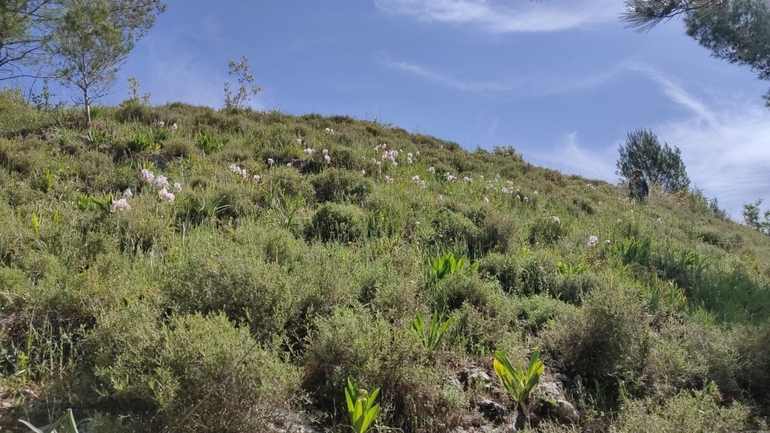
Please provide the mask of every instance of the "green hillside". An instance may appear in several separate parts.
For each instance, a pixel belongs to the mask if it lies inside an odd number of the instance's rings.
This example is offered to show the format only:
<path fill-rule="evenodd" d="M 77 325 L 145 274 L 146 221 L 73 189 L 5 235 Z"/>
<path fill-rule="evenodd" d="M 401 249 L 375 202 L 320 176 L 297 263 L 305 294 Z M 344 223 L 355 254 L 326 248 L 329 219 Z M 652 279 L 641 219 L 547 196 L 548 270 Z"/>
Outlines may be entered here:
<path fill-rule="evenodd" d="M 117 107 L 93 107 L 90 127 L 75 108 L 36 109 L 11 91 L 3 91 L 0 102 L 0 429 L 28 431 L 19 418 L 38 426 L 50 424 L 71 408 L 82 432 L 210 432 L 351 431 L 345 396 L 348 377 L 370 392 L 379 387 L 380 413 L 372 432 L 500 432 L 513 427 L 545 432 L 719 432 L 763 429 L 770 412 L 770 237 L 727 220 L 697 192 L 668 195 L 655 188 L 643 203 L 629 198 L 627 188 L 535 167 L 510 148 L 470 152 L 453 143 L 372 121 L 312 114 L 298 117 L 273 111 L 218 110 L 179 103 L 151 107 L 128 101 Z M 495 350 L 524 365 L 537 348 L 545 370 L 527 403 L 529 421 L 506 392 L 492 367 Z M 432 312 L 452 320 L 441 340 L 426 338 Z M 420 311 L 426 333 L 413 330 L 415 311 Z"/>

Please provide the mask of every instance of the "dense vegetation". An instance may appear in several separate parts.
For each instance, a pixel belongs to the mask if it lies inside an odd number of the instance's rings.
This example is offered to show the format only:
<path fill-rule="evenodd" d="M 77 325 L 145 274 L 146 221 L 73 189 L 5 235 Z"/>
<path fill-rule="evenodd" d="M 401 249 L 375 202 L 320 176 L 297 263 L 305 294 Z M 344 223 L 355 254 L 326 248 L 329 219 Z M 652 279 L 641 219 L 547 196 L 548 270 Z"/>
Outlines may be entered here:
<path fill-rule="evenodd" d="M 344 391 L 351 377 L 364 389 L 379 389 L 377 426 L 406 432 L 475 431 L 502 425 L 517 408 L 493 372 L 492 357 L 499 350 L 517 365 L 539 348 L 545 371 L 528 402 L 533 431 L 734 431 L 763 428 L 770 411 L 770 237 L 722 218 L 698 192 L 665 193 L 654 189 L 644 202 L 628 199 L 628 189 L 532 166 L 511 148 L 469 152 L 452 143 L 366 120 L 233 109 L 219 111 L 178 103 L 150 108 L 133 99 L 117 107 L 93 107 L 88 128 L 80 111 L 65 108 L 37 109 L 7 90 L 0 97 L 0 424 L 10 431 L 25 431 L 18 418 L 46 425 L 71 408 L 83 431 L 190 432 L 285 431 L 299 427 L 349 432 Z M 442 339 L 431 341 L 411 328 L 417 309 L 426 320 L 436 311 L 453 320 Z M 560 415 L 557 396 L 576 407 L 580 418 Z M 433 265 L 451 258 L 452 268 Z"/>

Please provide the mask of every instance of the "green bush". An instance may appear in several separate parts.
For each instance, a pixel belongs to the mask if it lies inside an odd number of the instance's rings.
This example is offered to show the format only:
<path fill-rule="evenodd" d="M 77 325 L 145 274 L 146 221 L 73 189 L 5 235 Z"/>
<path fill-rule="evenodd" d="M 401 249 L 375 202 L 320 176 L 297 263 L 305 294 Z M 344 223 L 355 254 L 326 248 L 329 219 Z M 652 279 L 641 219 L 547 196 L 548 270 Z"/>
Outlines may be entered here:
<path fill-rule="evenodd" d="M 345 170 L 329 169 L 315 176 L 312 182 L 315 192 L 316 200 L 320 203 L 331 201 L 340 203 L 349 202 L 361 203 L 371 191 L 373 187 L 372 182 L 358 173 Z"/>
<path fill-rule="evenodd" d="M 367 232 L 367 220 L 365 212 L 359 206 L 331 203 L 326 203 L 318 208 L 305 230 L 307 237 L 319 239 L 325 242 L 354 242 L 364 238 Z"/>
<path fill-rule="evenodd" d="M 171 317 L 167 325 L 159 326 L 145 308 L 137 306 L 109 313 L 100 320 L 100 324 L 89 336 L 88 344 L 94 349 L 94 369 L 99 387 L 109 395 L 113 414 L 118 417 L 142 418 L 145 431 L 158 431 L 165 427 L 184 432 L 222 432 L 263 431 L 271 425 L 283 425 L 301 393 L 299 389 L 300 370 L 283 362 L 275 353 L 256 344 L 245 328 L 237 329 L 222 315 L 206 317 L 198 315 Z"/>

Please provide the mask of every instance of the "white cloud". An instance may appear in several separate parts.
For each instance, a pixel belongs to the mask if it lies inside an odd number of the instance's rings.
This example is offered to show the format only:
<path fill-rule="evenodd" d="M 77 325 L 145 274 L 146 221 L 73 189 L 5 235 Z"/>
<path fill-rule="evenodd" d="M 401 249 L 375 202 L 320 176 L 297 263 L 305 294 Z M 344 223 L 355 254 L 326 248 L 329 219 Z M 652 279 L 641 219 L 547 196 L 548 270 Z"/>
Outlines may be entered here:
<path fill-rule="evenodd" d="M 563 76 L 546 73 L 541 73 L 517 76 L 508 80 L 496 81 L 469 81 L 456 78 L 404 60 L 392 60 L 381 54 L 379 61 L 382 65 L 405 72 L 443 86 L 466 92 L 476 93 L 513 94 L 520 97 L 542 96 L 576 90 L 583 90 L 593 88 L 601 84 L 622 70 L 622 66 L 618 66 L 602 72 L 591 75 L 579 76 Z"/>
<path fill-rule="evenodd" d="M 468 25 L 474 26 L 484 31 L 495 33 L 535 32 L 558 31 L 586 27 L 591 24 L 616 19 L 620 9 L 620 2 L 607 0 L 550 0 L 546 2 L 520 0 L 515 2 L 495 2 L 487 0 L 374 0 L 375 6 L 383 12 L 395 15 L 411 16 L 420 21 Z"/>
<path fill-rule="evenodd" d="M 587 178 L 600 179 L 613 183 L 617 180 L 614 161 L 616 157 L 616 148 L 614 144 L 603 151 L 590 150 L 580 146 L 577 132 L 571 132 L 563 137 L 562 141 L 554 146 L 549 152 L 525 152 L 525 159 L 530 160 L 534 163 L 550 168 L 556 169 L 569 174 L 578 174 Z"/>
<path fill-rule="evenodd" d="M 770 110 L 761 105 L 759 98 L 745 99 L 731 99 L 726 95 L 721 95 L 720 102 L 708 104 L 655 70 L 648 68 L 631 68 L 639 71 L 661 86 L 662 93 L 672 101 L 690 110 L 692 115 L 684 118 L 665 121 L 651 127 L 660 141 L 679 148 L 693 187 L 700 188 L 707 198 L 717 198 L 721 208 L 726 209 L 733 219 L 742 221 L 742 205 L 760 198 L 770 201 Z M 617 157 L 617 145 L 625 139 L 621 137 L 603 149 L 596 151 L 580 146 L 576 131 L 565 136 L 563 142 L 557 144 L 547 153 L 537 152 L 527 154 L 535 163 L 588 177 L 596 177 L 613 182 L 617 180 L 614 164 Z"/>

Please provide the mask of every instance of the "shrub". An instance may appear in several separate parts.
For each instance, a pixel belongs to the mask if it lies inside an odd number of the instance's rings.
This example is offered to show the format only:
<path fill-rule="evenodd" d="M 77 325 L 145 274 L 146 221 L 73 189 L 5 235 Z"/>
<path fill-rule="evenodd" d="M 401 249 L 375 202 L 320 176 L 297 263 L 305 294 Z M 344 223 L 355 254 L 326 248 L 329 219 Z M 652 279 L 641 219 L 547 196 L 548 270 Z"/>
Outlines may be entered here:
<path fill-rule="evenodd" d="M 345 170 L 329 169 L 315 176 L 312 182 L 315 192 L 316 200 L 321 203 L 329 201 L 340 202 L 352 202 L 361 203 L 371 191 L 373 187 L 373 183 L 368 179 L 362 176 L 358 173 Z"/>
<path fill-rule="evenodd" d="M 365 212 L 359 206 L 331 203 L 326 203 L 318 208 L 305 230 L 307 237 L 320 239 L 325 242 L 354 242 L 364 237 L 367 232 L 367 220 Z"/>
<path fill-rule="evenodd" d="M 722 432 L 735 431 L 744 431 L 748 426 L 749 408 L 745 407 L 739 403 L 726 407 L 720 405 L 720 398 L 715 386 L 711 385 L 702 391 L 689 392 L 683 391 L 661 404 L 646 400 L 628 401 L 620 413 L 619 418 L 610 428 L 611 433 L 639 432 L 684 433 L 698 433 L 706 431 Z"/>
<path fill-rule="evenodd" d="M 146 309 L 138 306 L 107 313 L 89 336 L 89 344 L 95 352 L 94 365 L 98 386 L 108 394 L 116 417 L 131 415 L 145 419 L 147 430 L 158 431 L 165 427 L 184 432 L 222 432 L 265 431 L 270 424 L 281 425 L 300 394 L 299 386 L 300 372 L 296 367 L 283 363 L 275 353 L 256 345 L 245 329 L 236 329 L 223 315 L 204 317 L 199 315 L 171 317 L 167 325 L 158 326 Z"/>
<path fill-rule="evenodd" d="M 530 232 L 529 241 L 531 245 L 543 244 L 550 245 L 555 243 L 567 233 L 567 230 L 559 218 L 555 216 L 547 216 L 537 219 L 531 226 L 529 232 Z"/>

